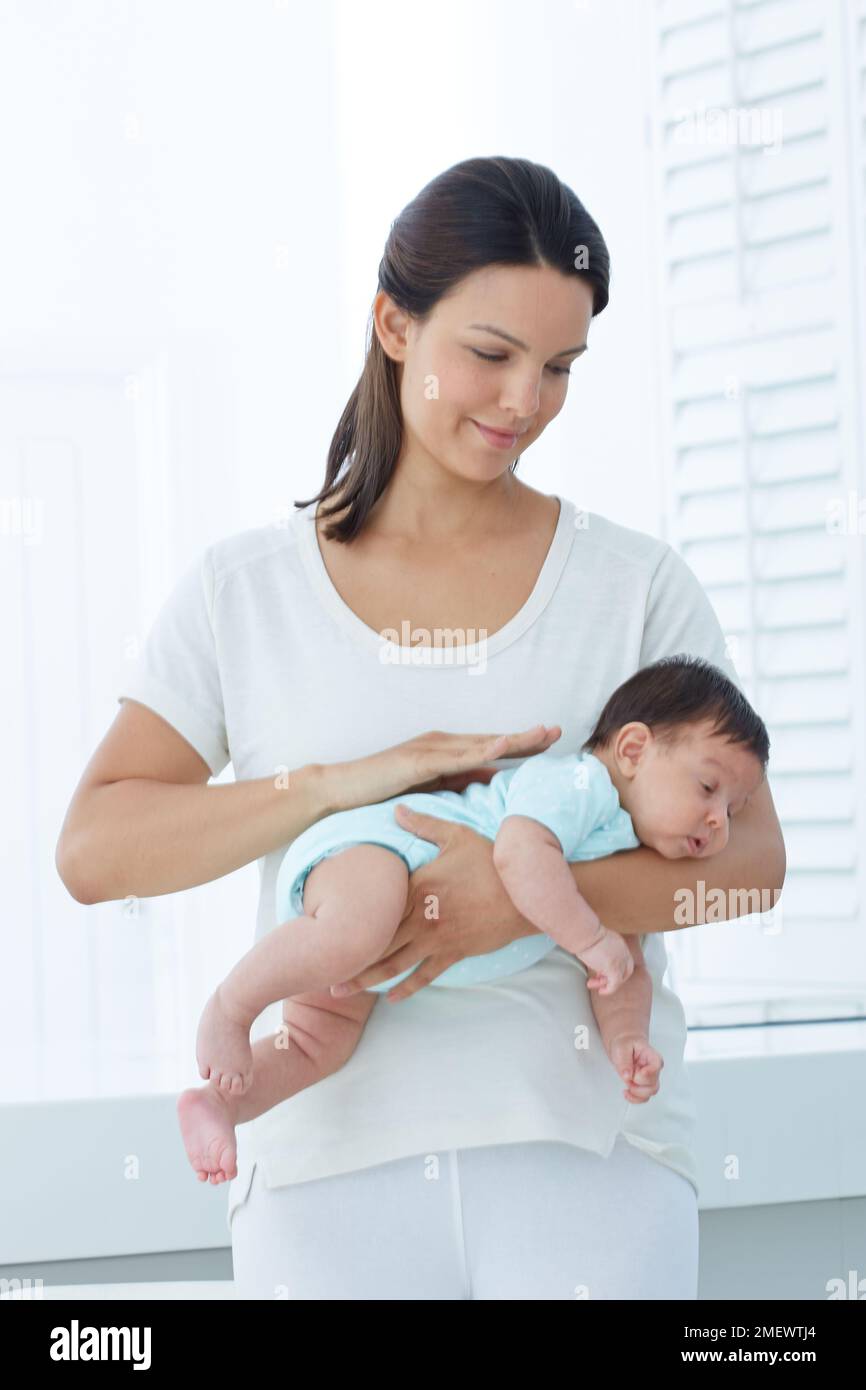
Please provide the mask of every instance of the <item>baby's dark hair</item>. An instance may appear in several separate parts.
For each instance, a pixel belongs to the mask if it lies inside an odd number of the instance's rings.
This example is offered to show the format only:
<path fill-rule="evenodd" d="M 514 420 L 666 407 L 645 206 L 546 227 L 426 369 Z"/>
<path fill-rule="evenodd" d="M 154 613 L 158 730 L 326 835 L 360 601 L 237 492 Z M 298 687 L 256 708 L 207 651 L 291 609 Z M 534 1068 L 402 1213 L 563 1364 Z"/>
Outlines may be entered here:
<path fill-rule="evenodd" d="M 600 746 L 605 748 L 622 726 L 633 721 L 644 722 L 662 743 L 670 747 L 680 740 L 688 727 L 709 720 L 713 721 L 713 734 L 743 745 L 758 758 L 764 772 L 768 763 L 770 743 L 766 726 L 737 686 L 717 667 L 701 658 L 678 654 L 663 658 L 639 670 L 614 691 L 602 709 L 592 733 L 582 746 L 581 752 L 592 752 Z"/>

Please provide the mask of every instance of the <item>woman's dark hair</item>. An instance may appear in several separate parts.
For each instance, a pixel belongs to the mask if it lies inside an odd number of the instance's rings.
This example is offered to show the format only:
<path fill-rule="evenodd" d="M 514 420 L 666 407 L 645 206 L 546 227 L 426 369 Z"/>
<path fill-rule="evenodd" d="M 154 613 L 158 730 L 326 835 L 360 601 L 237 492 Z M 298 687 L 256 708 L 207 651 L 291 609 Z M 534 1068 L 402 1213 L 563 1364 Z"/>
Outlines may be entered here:
<path fill-rule="evenodd" d="M 717 667 L 701 658 L 679 654 L 663 658 L 641 669 L 616 689 L 605 704 L 590 736 L 581 747 L 582 752 L 592 752 L 599 746 L 606 747 L 622 726 L 633 721 L 645 723 L 659 740 L 669 747 L 681 740 L 687 727 L 708 720 L 713 720 L 712 733 L 744 746 L 756 756 L 765 771 L 768 762 L 770 743 L 766 726 L 736 685 Z"/>
<path fill-rule="evenodd" d="M 401 309 L 423 324 L 439 301 L 471 273 L 488 266 L 548 266 L 589 281 L 593 288 L 593 317 L 608 303 L 609 253 L 598 227 L 571 189 L 547 167 L 525 159 L 500 156 L 471 158 L 452 166 L 423 187 L 392 224 L 379 267 L 377 293 L 383 289 Z M 314 498 L 293 503 L 300 508 L 340 493 L 341 503 L 319 509 L 322 516 L 346 513 L 324 529 L 328 538 L 348 542 L 361 530 L 371 509 L 389 483 L 402 446 L 403 428 L 396 362 L 383 351 L 370 314 L 365 366 L 344 410 L 330 444 L 324 485 Z M 346 459 L 349 463 L 343 478 L 337 478 Z"/>

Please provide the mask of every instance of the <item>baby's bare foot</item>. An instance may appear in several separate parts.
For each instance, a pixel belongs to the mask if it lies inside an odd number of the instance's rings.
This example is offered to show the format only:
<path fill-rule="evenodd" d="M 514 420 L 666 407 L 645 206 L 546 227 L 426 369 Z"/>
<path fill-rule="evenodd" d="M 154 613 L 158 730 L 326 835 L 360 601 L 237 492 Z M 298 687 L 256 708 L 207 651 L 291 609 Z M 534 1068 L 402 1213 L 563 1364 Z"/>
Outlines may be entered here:
<path fill-rule="evenodd" d="M 210 1080 L 224 1092 L 239 1096 L 248 1089 L 252 1081 L 253 1058 L 249 1037 L 250 1025 L 243 1022 L 226 1007 L 219 986 L 205 1006 L 198 1028 L 196 1043 L 196 1055 L 200 1074 L 204 1080 Z"/>
<path fill-rule="evenodd" d="M 214 1186 L 237 1176 L 235 1131 L 231 1100 L 212 1085 L 188 1089 L 181 1094 L 177 1102 L 177 1111 L 184 1144 L 188 1158 L 200 1181 L 210 1181 Z"/>

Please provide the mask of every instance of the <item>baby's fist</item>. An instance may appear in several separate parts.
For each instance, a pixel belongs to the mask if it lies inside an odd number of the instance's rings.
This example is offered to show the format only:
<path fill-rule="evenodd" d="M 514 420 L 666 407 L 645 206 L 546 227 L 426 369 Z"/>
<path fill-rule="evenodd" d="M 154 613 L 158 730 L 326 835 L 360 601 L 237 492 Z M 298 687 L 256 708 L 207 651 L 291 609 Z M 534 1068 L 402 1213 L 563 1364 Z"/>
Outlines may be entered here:
<path fill-rule="evenodd" d="M 615 993 L 632 975 L 636 964 L 630 949 L 622 934 L 601 925 L 602 936 L 594 945 L 577 953 L 578 957 L 592 974 L 588 974 L 587 985 L 588 990 L 597 990 L 599 994 L 606 997 Z"/>
<path fill-rule="evenodd" d="M 642 1034 L 621 1034 L 612 1040 L 609 1049 L 610 1060 L 626 1084 L 624 1095 L 631 1103 L 644 1103 L 658 1092 L 660 1073 L 664 1065 L 663 1057 Z"/>

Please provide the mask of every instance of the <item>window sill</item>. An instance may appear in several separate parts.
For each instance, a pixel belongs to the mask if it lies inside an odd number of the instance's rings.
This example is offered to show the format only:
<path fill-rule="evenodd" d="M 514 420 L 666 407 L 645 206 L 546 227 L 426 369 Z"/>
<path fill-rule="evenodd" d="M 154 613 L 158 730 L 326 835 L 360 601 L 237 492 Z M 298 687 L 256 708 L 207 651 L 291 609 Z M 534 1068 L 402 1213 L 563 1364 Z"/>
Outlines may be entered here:
<path fill-rule="evenodd" d="M 132 1283 L 77 1284 L 28 1286 L 17 1287 L 0 1294 L 0 1301 L 172 1301 L 189 1301 L 236 1300 L 234 1280 L 211 1280 L 207 1281 L 155 1281 Z"/>
<path fill-rule="evenodd" d="M 866 1092 L 866 1021 L 825 1022 L 709 1028 L 689 1032 L 684 1060 L 696 1108 L 696 1153 L 701 1210 L 854 1197 L 866 1194 L 866 1109 L 860 1099 Z"/>

